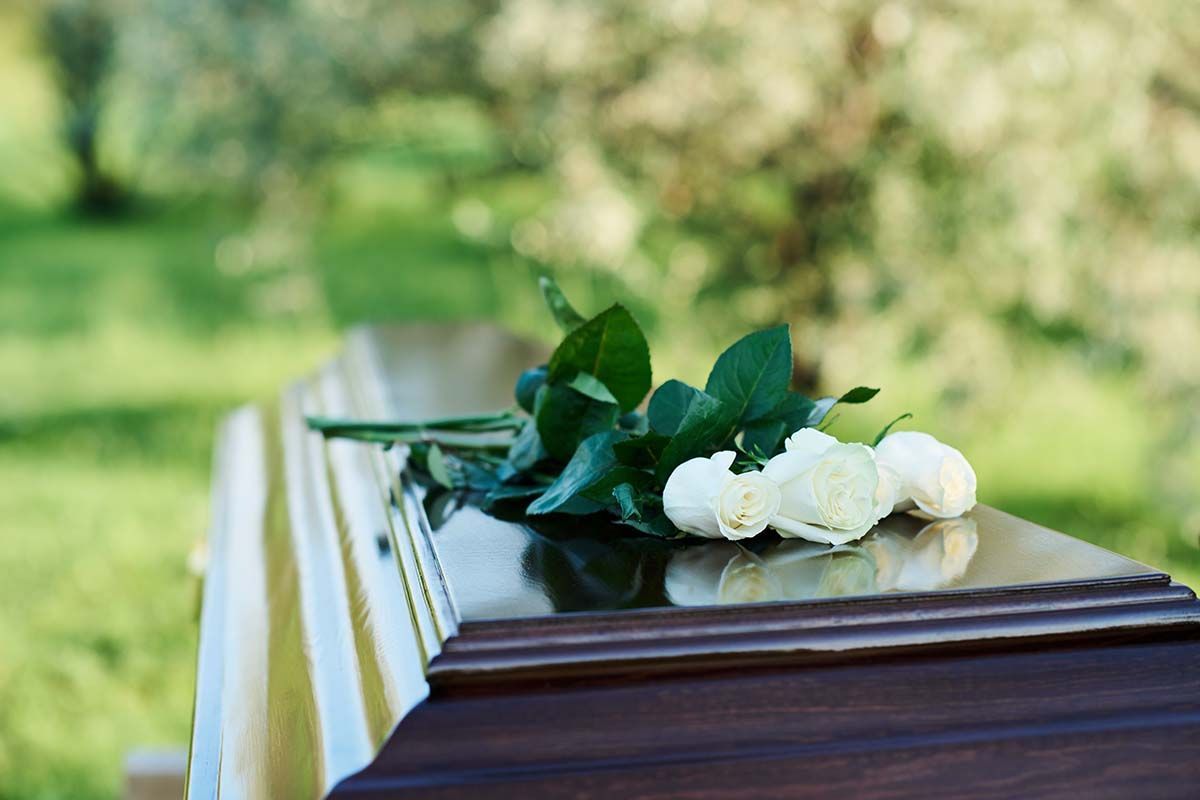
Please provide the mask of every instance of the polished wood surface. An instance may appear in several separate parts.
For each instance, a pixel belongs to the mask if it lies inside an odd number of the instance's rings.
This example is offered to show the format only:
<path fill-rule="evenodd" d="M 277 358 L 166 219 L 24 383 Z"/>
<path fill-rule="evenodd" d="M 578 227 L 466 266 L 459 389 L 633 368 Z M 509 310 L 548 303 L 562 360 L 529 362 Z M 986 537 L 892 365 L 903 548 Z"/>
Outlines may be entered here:
<path fill-rule="evenodd" d="M 684 676 L 563 686 L 558 680 L 507 692 L 483 691 L 442 696 L 413 710 L 371 768 L 345 785 L 346 797 L 642 797 L 646 798 L 889 797 L 1193 797 L 1200 782 L 1200 672 L 1200 647 L 1193 643 L 1038 650 L 1013 647 L 1008 653 L 875 660 L 852 665 L 715 672 Z"/>
<path fill-rule="evenodd" d="M 342 357 L 268 406 L 240 411 L 225 423 L 215 467 L 212 565 L 206 580 L 188 797 L 465 797 L 1058 796 L 1194 796 L 1200 775 L 1200 613 L 1194 594 L 1157 570 L 982 506 L 961 522 L 935 525 L 903 515 L 888 519 L 859 546 L 835 550 L 766 538 L 745 549 L 719 542 L 695 546 L 618 536 L 606 525 L 507 522 L 467 506 L 448 514 L 403 474 L 403 453 L 346 442 L 326 442 L 303 429 L 303 413 L 406 419 L 507 406 L 513 377 L 544 354 L 487 326 L 419 326 L 354 332 Z"/>

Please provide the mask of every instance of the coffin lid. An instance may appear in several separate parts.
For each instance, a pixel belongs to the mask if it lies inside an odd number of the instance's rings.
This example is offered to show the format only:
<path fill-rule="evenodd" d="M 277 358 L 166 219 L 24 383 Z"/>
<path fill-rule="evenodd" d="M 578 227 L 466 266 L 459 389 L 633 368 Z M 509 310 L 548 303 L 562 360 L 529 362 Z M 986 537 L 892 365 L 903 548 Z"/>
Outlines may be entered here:
<path fill-rule="evenodd" d="M 644 679 L 696 671 L 776 667 L 996 647 L 1049 646 L 1097 637 L 1109 639 L 1198 622 L 1192 592 L 1161 572 L 1089 544 L 981 505 L 962 520 L 934 523 L 900 514 L 886 520 L 858 546 L 835 549 L 769 537 L 743 548 L 726 542 L 673 543 L 622 535 L 615 527 L 571 518 L 530 525 L 494 518 L 469 505 L 449 513 L 403 473 L 403 452 L 323 438 L 304 429 L 304 414 L 407 420 L 508 407 L 515 375 L 544 360 L 545 351 L 486 325 L 421 325 L 354 330 L 342 355 L 314 377 L 286 389 L 276 403 L 239 410 L 224 423 L 215 459 L 212 528 L 202 619 L 188 796 L 319 796 L 370 762 L 399 720 L 431 693 L 477 692 L 530 683 Z"/>

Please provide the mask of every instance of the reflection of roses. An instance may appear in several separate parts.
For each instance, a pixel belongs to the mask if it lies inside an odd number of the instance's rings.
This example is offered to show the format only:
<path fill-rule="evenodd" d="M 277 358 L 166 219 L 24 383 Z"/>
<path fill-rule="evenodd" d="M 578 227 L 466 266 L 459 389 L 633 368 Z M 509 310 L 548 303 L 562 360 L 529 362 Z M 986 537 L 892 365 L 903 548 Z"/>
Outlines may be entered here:
<path fill-rule="evenodd" d="M 859 547 L 833 548 L 795 540 L 780 542 L 759 556 L 735 544 L 711 544 L 689 548 L 674 554 L 666 567 L 665 590 L 667 598 L 676 605 L 691 606 L 809 599 L 874 593 L 874 565 Z"/>
<path fill-rule="evenodd" d="M 860 547 L 852 545 L 833 547 L 798 541 L 783 541 L 764 555 L 764 560 L 779 578 L 787 599 L 797 600 L 871 594 L 876 592 L 874 566 L 867 554 Z"/>
<path fill-rule="evenodd" d="M 946 587 L 962 577 L 978 546 L 977 523 L 968 517 L 933 521 L 927 525 L 912 539 L 894 534 L 882 532 L 869 538 L 861 544 L 870 554 L 876 563 L 876 577 L 881 591 L 928 591 Z"/>
<path fill-rule="evenodd" d="M 668 563 L 665 576 L 665 594 L 672 603 L 681 606 L 710 605 L 753 602 L 762 602 L 785 599 L 778 577 L 760 557 L 735 544 L 709 544 L 676 552 Z"/>
<path fill-rule="evenodd" d="M 912 538 L 889 532 L 876 532 L 857 544 L 831 548 L 799 540 L 783 540 L 758 555 L 732 542 L 691 547 L 673 554 L 666 568 L 665 593 L 672 603 L 682 606 L 712 605 L 864 595 L 892 591 L 928 591 L 944 588 L 961 579 L 976 550 L 978 539 L 975 520 L 958 518 L 934 521 Z"/>

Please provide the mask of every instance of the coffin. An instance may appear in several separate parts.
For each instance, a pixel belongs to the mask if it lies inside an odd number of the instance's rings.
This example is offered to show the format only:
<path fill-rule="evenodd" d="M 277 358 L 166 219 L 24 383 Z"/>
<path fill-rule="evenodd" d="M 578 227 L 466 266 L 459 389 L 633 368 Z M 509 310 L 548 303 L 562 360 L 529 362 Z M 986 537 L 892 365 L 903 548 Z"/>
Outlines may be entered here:
<path fill-rule="evenodd" d="M 408 419 L 506 407 L 514 377 L 545 353 L 487 326 L 417 326 L 355 331 L 340 358 L 269 405 L 238 410 L 223 423 L 216 452 L 209 568 L 205 583 L 187 791 L 190 798 L 765 797 L 1195 797 L 1200 789 L 1200 608 L 1193 592 L 1153 568 L 981 505 L 962 521 L 932 527 L 904 514 L 886 519 L 861 547 L 837 550 L 775 539 L 750 552 L 722 542 L 690 546 L 622 535 L 608 526 L 571 518 L 528 526 L 424 493 L 403 471 L 402 452 L 323 438 L 305 430 L 304 414 Z"/>

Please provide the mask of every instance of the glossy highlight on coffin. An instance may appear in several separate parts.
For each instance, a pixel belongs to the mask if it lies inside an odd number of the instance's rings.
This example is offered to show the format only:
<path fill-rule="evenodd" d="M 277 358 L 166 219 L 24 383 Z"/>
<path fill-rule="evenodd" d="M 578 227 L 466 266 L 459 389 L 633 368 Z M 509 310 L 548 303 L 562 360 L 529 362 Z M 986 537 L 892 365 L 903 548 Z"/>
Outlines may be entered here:
<path fill-rule="evenodd" d="M 497 519 L 468 504 L 437 520 L 431 536 L 456 605 L 464 620 L 519 618 L 588 611 L 773 602 L 806 602 L 848 597 L 969 590 L 1147 574 L 1152 570 L 1136 562 L 982 505 L 960 518 L 927 520 L 903 513 L 887 517 L 859 542 L 832 548 L 807 541 L 763 536 L 747 542 L 708 541 L 684 544 L 615 535 L 610 527 L 577 520 L 536 522 Z M 475 545 L 484 536 L 492 545 L 484 550 Z"/>

